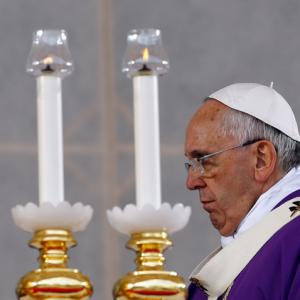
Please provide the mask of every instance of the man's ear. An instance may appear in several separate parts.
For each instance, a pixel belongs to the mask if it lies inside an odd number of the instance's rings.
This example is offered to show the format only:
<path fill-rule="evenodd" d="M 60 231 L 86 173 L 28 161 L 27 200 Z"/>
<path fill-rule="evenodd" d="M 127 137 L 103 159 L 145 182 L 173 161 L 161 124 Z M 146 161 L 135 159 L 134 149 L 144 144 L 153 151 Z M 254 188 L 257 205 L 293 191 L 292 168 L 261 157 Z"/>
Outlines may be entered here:
<path fill-rule="evenodd" d="M 255 145 L 256 147 L 254 151 L 255 151 L 256 158 L 255 173 L 255 179 L 259 182 L 263 182 L 267 181 L 274 171 L 277 161 L 277 153 L 275 147 L 271 142 L 266 140 L 258 141 Z"/>

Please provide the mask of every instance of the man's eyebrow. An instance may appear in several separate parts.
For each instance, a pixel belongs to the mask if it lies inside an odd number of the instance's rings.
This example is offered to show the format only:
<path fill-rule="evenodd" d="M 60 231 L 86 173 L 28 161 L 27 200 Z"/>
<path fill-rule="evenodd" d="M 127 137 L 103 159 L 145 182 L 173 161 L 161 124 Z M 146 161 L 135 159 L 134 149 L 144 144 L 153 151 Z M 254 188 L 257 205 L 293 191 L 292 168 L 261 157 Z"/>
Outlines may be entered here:
<path fill-rule="evenodd" d="M 190 153 L 190 157 L 195 158 L 204 156 L 208 154 L 209 154 L 209 152 L 200 150 L 194 150 Z"/>

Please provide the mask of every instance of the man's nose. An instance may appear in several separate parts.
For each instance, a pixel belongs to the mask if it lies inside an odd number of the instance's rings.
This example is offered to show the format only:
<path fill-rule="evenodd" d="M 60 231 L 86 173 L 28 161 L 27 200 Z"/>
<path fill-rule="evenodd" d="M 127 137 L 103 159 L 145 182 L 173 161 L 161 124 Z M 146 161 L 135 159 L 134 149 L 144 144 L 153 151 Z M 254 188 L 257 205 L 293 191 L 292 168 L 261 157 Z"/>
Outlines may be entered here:
<path fill-rule="evenodd" d="M 203 188 L 207 185 L 206 184 L 205 182 L 198 171 L 188 170 L 187 180 L 186 181 L 186 185 L 187 189 L 192 190 L 196 190 L 202 188 Z"/>

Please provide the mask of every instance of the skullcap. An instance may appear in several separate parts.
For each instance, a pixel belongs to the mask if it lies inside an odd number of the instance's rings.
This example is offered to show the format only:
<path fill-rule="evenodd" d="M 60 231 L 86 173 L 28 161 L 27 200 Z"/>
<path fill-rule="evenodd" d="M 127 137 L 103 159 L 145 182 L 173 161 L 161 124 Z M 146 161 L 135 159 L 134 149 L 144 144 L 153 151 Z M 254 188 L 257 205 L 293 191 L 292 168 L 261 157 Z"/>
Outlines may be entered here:
<path fill-rule="evenodd" d="M 296 120 L 293 112 L 287 101 L 276 91 L 270 87 L 255 83 L 235 83 L 219 90 L 210 95 L 209 98 L 215 99 L 231 108 L 248 114 L 279 130 L 300 143 L 300 137 Z"/>

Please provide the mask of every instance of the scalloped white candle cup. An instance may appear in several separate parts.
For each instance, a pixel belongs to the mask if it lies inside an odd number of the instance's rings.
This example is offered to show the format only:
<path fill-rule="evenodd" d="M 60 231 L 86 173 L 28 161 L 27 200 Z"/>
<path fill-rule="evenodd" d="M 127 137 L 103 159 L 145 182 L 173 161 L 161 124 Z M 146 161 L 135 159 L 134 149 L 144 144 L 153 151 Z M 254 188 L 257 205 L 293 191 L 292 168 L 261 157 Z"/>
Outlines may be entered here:
<path fill-rule="evenodd" d="M 46 229 L 54 228 L 59 229 L 65 229 L 73 231 L 83 231 L 89 223 L 91 219 L 93 214 L 93 210 L 91 206 L 87 205 L 83 205 L 81 202 L 77 203 L 72 206 L 69 202 L 64 201 L 60 203 L 56 206 L 48 202 L 43 203 L 38 206 L 33 203 L 28 203 L 24 206 L 18 205 L 12 208 L 12 214 L 14 222 L 17 226 L 25 231 L 32 232 L 39 230 Z"/>
<path fill-rule="evenodd" d="M 150 203 L 140 208 L 133 204 L 126 205 L 123 210 L 119 207 L 115 207 L 111 210 L 107 210 L 107 217 L 109 222 L 112 227 L 121 233 L 128 234 L 145 231 L 163 230 L 169 233 L 173 233 L 184 228 L 188 222 L 191 214 L 191 208 L 180 203 L 176 204 L 173 208 L 169 203 L 163 203 L 159 209 L 155 208 Z"/>

